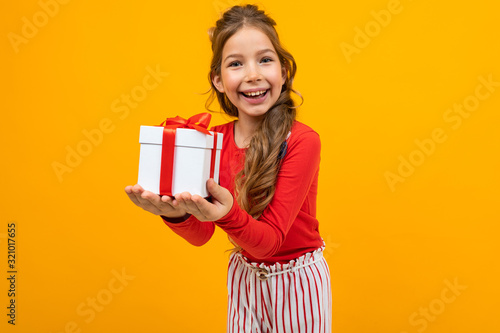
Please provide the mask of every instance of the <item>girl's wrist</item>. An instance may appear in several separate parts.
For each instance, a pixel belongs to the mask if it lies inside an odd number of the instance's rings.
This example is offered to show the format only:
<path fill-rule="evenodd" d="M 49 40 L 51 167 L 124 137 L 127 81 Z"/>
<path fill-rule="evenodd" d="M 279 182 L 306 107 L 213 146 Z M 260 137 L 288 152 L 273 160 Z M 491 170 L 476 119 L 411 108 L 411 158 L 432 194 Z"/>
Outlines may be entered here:
<path fill-rule="evenodd" d="M 186 213 L 185 215 L 177 217 L 172 217 L 161 215 L 160 215 L 163 220 L 169 223 L 181 223 L 186 221 L 191 215 Z"/>

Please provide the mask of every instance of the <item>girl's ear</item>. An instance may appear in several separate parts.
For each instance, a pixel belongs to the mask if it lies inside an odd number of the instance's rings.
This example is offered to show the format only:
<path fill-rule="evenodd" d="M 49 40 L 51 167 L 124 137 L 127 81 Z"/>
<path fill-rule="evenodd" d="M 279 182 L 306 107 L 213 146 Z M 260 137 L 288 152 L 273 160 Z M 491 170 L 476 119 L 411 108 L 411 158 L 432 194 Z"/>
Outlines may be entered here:
<path fill-rule="evenodd" d="M 287 66 L 285 65 L 283 66 L 282 67 L 282 85 L 284 85 L 286 81 L 287 77 Z"/>
<path fill-rule="evenodd" d="M 217 90 L 221 93 L 224 93 L 224 89 L 220 75 L 218 75 L 212 72 L 211 77 L 212 77 L 212 81 Z"/>

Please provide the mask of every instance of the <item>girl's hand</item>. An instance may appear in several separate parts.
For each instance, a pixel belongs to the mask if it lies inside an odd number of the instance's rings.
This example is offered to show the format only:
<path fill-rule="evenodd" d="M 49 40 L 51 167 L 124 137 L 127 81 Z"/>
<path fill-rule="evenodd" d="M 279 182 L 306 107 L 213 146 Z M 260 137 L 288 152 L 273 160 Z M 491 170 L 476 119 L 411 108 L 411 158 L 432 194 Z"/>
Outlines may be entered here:
<path fill-rule="evenodd" d="M 215 221 L 223 217 L 231 210 L 233 203 L 233 197 L 229 191 L 215 183 L 213 179 L 209 179 L 207 182 L 207 188 L 212 197 L 212 204 L 199 195 L 192 195 L 188 192 L 184 192 L 176 195 L 173 204 L 181 208 L 186 212 L 195 216 L 199 221 Z"/>
<path fill-rule="evenodd" d="M 126 186 L 125 191 L 132 202 L 143 209 L 156 215 L 161 215 L 167 217 L 173 218 L 182 217 L 186 215 L 186 211 L 177 205 L 172 204 L 174 200 L 169 196 L 161 196 L 149 191 L 144 190 L 140 185 L 137 184 L 133 186 Z"/>

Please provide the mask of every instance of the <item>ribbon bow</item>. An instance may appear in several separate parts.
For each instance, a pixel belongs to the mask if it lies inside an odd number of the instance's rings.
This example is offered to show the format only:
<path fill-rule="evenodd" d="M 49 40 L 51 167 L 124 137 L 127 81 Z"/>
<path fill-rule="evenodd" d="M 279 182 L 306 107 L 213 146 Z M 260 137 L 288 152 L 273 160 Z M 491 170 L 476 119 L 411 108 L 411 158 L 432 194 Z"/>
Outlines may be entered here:
<path fill-rule="evenodd" d="M 208 130 L 208 128 L 211 118 L 211 114 L 207 113 L 201 113 L 187 119 L 177 116 L 174 118 L 168 118 L 159 125 L 164 127 L 162 143 L 162 151 L 160 177 L 160 195 L 167 195 L 172 196 L 172 180 L 174 162 L 175 137 L 177 128 L 188 128 L 193 129 L 205 134 L 212 135 Z M 213 173 L 215 161 L 215 157 L 217 138 L 215 133 L 214 142 L 214 147 L 212 151 L 212 160 L 210 173 L 210 177 L 213 177 Z"/>
<path fill-rule="evenodd" d="M 159 126 L 165 127 L 165 131 L 169 130 L 173 130 L 175 134 L 175 128 L 189 128 L 194 129 L 205 134 L 212 135 L 208 130 L 208 126 L 210 122 L 211 118 L 211 114 L 207 113 L 202 113 L 191 117 L 187 119 L 187 120 L 181 117 L 177 116 L 174 118 L 168 118 L 162 122 Z"/>

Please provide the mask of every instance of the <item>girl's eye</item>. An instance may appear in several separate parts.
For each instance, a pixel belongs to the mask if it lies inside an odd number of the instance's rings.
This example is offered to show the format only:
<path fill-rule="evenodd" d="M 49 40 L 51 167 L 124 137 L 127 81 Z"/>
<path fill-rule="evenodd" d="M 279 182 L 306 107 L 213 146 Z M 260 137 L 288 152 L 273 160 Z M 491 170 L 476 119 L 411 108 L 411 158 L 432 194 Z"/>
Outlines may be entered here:
<path fill-rule="evenodd" d="M 238 61 L 234 61 L 232 62 L 227 66 L 230 67 L 236 67 L 242 64 Z"/>
<path fill-rule="evenodd" d="M 272 62 L 274 60 L 268 57 L 265 58 L 264 58 L 260 61 L 264 63 Z"/>

